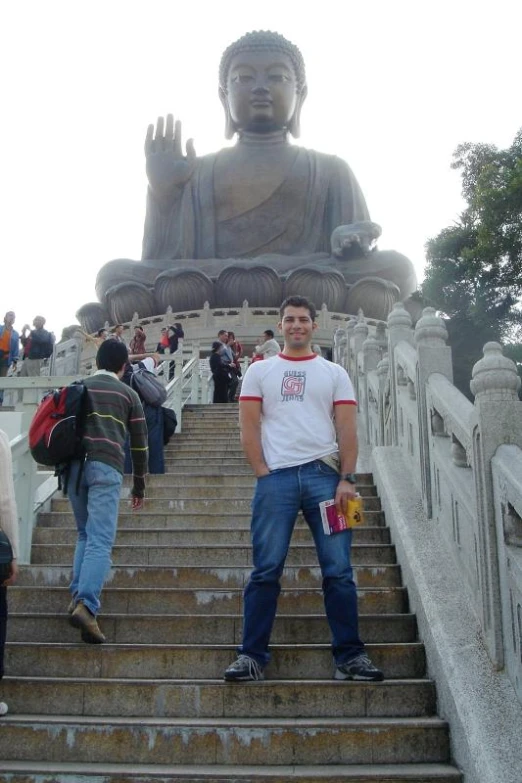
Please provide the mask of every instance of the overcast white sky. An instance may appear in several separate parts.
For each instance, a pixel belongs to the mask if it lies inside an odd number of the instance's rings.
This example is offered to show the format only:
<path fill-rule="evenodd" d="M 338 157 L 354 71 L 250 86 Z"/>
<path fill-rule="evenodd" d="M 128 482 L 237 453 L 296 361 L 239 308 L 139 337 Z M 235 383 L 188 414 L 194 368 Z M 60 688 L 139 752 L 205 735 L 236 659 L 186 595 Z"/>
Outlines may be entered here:
<path fill-rule="evenodd" d="M 58 336 L 80 305 L 95 300 L 94 283 L 98 269 L 109 259 L 140 258 L 146 186 L 142 145 L 148 123 L 169 111 L 183 121 L 184 137 L 193 136 L 198 155 L 223 147 L 223 113 L 217 97 L 217 72 L 220 55 L 229 43 L 251 29 L 275 29 L 301 47 L 307 67 L 309 95 L 302 114 L 302 145 L 338 155 L 348 160 L 365 193 L 372 218 L 384 227 L 379 247 L 397 249 L 412 258 L 421 279 L 426 240 L 454 221 L 462 207 L 459 175 L 450 169 L 452 152 L 459 143 L 469 141 L 509 146 L 522 123 L 521 0 L 472 1 L 378 0 L 309 3 L 302 0 L 267 0 L 258 3 L 145 0 L 92 0 L 88 4 L 69 0 L 4 2 L 0 16 L 0 64 L 4 85 L 1 102 L 1 250 L 0 319 L 7 309 L 16 309 L 18 328 L 42 313 Z"/>

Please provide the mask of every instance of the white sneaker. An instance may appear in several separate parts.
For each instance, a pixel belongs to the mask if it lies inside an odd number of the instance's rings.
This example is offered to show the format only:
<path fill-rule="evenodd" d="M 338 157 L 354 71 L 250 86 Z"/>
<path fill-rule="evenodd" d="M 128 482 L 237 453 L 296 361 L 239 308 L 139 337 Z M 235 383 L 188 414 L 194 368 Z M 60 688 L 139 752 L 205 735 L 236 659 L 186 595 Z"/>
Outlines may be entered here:
<path fill-rule="evenodd" d="M 8 712 L 8 705 L 4 702 L 0 702 L 0 716 L 3 716 L 7 714 Z"/>

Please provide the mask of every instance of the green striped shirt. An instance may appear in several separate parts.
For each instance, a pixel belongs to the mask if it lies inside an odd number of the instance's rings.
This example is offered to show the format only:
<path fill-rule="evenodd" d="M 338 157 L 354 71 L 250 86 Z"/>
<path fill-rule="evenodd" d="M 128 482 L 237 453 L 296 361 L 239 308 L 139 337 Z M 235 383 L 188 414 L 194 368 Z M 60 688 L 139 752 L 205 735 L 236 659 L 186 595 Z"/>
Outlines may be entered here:
<path fill-rule="evenodd" d="M 129 432 L 134 477 L 140 479 L 146 475 L 148 462 L 147 427 L 141 402 L 136 392 L 119 380 L 114 373 L 99 371 L 84 380 L 88 395 L 87 413 L 83 438 L 83 445 L 86 451 L 86 459 L 100 461 L 110 465 L 123 474 L 124 470 L 124 443 Z"/>

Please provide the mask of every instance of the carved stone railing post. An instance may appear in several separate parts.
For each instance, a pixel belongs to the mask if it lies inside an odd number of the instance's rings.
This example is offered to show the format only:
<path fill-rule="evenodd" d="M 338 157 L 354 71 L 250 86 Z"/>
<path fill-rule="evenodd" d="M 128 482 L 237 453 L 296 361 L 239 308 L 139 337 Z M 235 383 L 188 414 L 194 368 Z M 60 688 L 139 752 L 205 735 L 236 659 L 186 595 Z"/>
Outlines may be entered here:
<path fill-rule="evenodd" d="M 333 341 L 333 361 L 347 369 L 347 358 L 346 354 L 347 346 L 347 337 L 346 330 L 339 326 L 334 332 Z"/>
<path fill-rule="evenodd" d="M 354 318 L 350 318 L 346 325 L 347 344 L 346 349 L 346 362 L 345 367 L 352 379 L 355 374 L 354 349 L 354 342 L 353 340 L 354 330 L 358 320 Z"/>
<path fill-rule="evenodd" d="M 351 378 L 355 388 L 357 400 L 364 393 L 364 389 L 361 388 L 360 375 L 359 356 L 362 351 L 362 347 L 369 334 L 369 329 L 364 319 L 362 311 L 359 311 L 359 316 L 354 328 L 353 335 L 354 357 L 354 365 L 352 369 Z"/>
<path fill-rule="evenodd" d="M 377 367 L 377 371 L 379 380 L 379 401 L 378 405 L 379 427 L 379 443 L 370 445 L 387 445 L 386 440 L 386 385 L 389 375 L 389 359 L 387 353 L 379 363 Z"/>
<path fill-rule="evenodd" d="M 208 328 L 212 326 L 214 321 L 213 315 L 210 310 L 210 306 L 208 301 L 204 301 L 202 321 L 204 328 Z"/>
<path fill-rule="evenodd" d="M 191 393 L 190 400 L 192 404 L 198 404 L 200 397 L 200 380 L 199 364 L 200 348 L 199 343 L 195 342 L 192 346 L 192 359 L 198 360 L 198 365 L 192 370 L 191 383 Z"/>
<path fill-rule="evenodd" d="M 499 667 L 503 666 L 503 652 L 500 586 L 498 564 L 498 552 L 491 461 L 500 445 L 512 444 L 522 448 L 522 404 L 518 399 L 520 380 L 514 363 L 502 354 L 502 347 L 497 342 L 489 342 L 483 347 L 484 356 L 473 368 L 470 388 L 475 397 L 475 408 L 477 416 L 477 423 L 473 431 L 473 458 L 475 473 L 475 485 L 479 539 L 476 543 L 478 551 L 478 563 L 482 602 L 482 622 L 490 656 Z"/>
<path fill-rule="evenodd" d="M 437 316 L 434 308 L 426 307 L 415 328 L 415 341 L 417 352 L 417 375 L 416 379 L 418 418 L 420 441 L 419 447 L 422 490 L 424 505 L 428 518 L 432 518 L 432 495 L 429 440 L 429 435 L 431 427 L 431 414 L 428 410 L 426 395 L 426 386 L 428 378 L 434 372 L 443 374 L 451 381 L 453 381 L 451 355 L 451 350 L 446 344 L 448 334 L 442 319 Z"/>
<path fill-rule="evenodd" d="M 400 342 L 405 341 L 411 344 L 413 343 L 412 322 L 410 315 L 405 309 L 403 304 L 400 302 L 395 304 L 393 309 L 388 318 L 389 369 L 390 373 L 390 388 L 392 412 L 392 421 L 393 445 L 398 445 L 399 441 L 398 434 L 398 419 L 397 388 L 396 369 L 395 348 Z"/>
<path fill-rule="evenodd" d="M 324 329 L 328 328 L 330 320 L 330 315 L 326 303 L 323 303 L 319 312 L 318 316 L 318 320 L 319 328 Z"/>
<path fill-rule="evenodd" d="M 364 413 L 366 429 L 366 440 L 370 444 L 370 417 L 371 413 L 370 408 L 369 392 L 368 373 L 377 369 L 381 356 L 381 349 L 375 338 L 369 336 L 362 345 L 364 378 L 363 376 L 364 389 L 364 393 L 361 397 L 364 405 Z"/>
<path fill-rule="evenodd" d="M 375 338 L 380 348 L 382 353 L 387 352 L 388 348 L 388 340 L 386 332 L 386 326 L 384 322 L 379 322 L 376 327 Z"/>
<path fill-rule="evenodd" d="M 245 327 L 249 322 L 250 309 L 248 301 L 245 299 L 242 304 L 241 309 L 240 320 L 240 324 Z"/>

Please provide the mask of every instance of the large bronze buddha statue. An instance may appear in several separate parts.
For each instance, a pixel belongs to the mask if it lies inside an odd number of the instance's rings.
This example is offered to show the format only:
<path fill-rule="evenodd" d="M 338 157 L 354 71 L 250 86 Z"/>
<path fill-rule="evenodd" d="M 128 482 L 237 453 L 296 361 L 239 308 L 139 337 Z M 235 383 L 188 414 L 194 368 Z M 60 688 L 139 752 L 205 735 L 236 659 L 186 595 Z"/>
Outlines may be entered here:
<path fill-rule="evenodd" d="M 191 139 L 183 151 L 181 123 L 170 116 L 148 129 L 145 144 L 148 189 L 142 261 L 117 260 L 109 262 L 98 273 L 96 293 L 113 322 L 128 321 L 136 311 L 142 317 L 165 312 L 169 305 L 176 311 L 202 308 L 206 300 L 213 306 L 239 306 L 246 298 L 251 306 L 276 306 L 287 294 L 300 293 L 333 311 L 356 313 L 360 307 L 368 317 L 385 318 L 396 300 L 406 298 L 417 286 L 411 261 L 397 252 L 376 250 L 375 243 L 382 230 L 370 218 L 363 195 L 350 167 L 340 159 L 291 144 L 289 137 L 299 138 L 301 109 L 307 94 L 304 63 L 300 50 L 278 33 L 250 32 L 228 47 L 222 57 L 219 74 L 219 95 L 225 111 L 227 139 L 237 136 L 235 146 L 198 158 Z M 87 305 L 79 311 L 80 321 L 90 315 L 89 327 L 94 328 L 92 306 Z"/>

